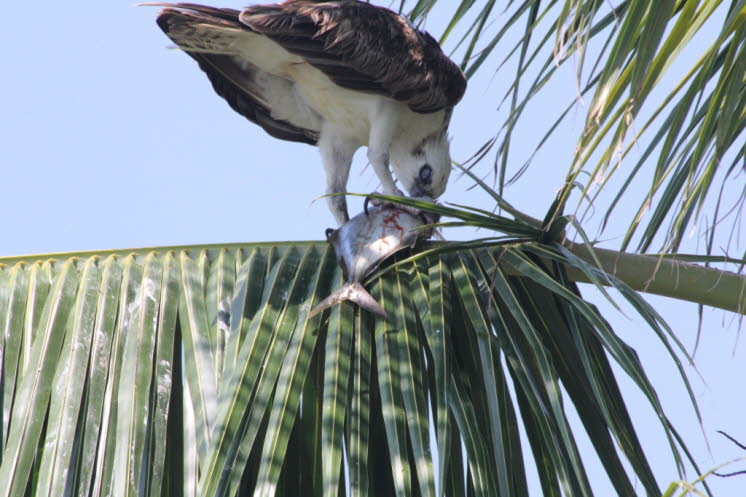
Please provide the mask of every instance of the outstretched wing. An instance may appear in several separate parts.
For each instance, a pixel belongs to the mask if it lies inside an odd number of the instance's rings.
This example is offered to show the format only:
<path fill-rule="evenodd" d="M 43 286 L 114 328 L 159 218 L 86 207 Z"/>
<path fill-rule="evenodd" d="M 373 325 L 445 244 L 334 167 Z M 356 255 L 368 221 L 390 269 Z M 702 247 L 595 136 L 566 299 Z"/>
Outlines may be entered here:
<path fill-rule="evenodd" d="M 241 22 L 255 32 L 263 34 L 290 52 L 300 56 L 324 73 L 339 86 L 353 90 L 377 93 L 406 103 L 414 112 L 428 113 L 452 107 L 463 97 L 467 82 L 460 68 L 444 54 L 436 41 L 428 34 L 415 28 L 409 21 L 390 10 L 354 0 L 345 0 L 318 2 L 305 0 L 290 0 L 278 5 L 261 5 L 247 8 L 238 16 Z"/>
<path fill-rule="evenodd" d="M 316 144 L 319 136 L 318 118 L 308 113 L 312 112 L 298 100 L 291 82 L 261 72 L 259 68 L 243 63 L 241 59 L 241 50 L 251 43 L 250 36 L 258 36 L 239 21 L 240 10 L 215 8 L 195 4 L 179 3 L 175 4 L 156 4 L 165 7 L 157 19 L 158 25 L 175 44 L 197 61 L 200 67 L 207 75 L 215 91 L 237 112 L 260 126 L 273 137 L 285 140 L 312 144 Z M 278 111 L 284 118 L 277 118 Z"/>

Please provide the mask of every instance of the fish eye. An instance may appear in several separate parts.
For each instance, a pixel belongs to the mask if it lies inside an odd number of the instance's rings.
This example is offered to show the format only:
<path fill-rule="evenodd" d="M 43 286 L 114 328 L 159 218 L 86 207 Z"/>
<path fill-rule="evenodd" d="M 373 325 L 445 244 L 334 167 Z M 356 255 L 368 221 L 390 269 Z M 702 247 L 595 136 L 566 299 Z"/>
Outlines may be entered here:
<path fill-rule="evenodd" d="M 420 180 L 424 183 L 430 183 L 432 174 L 432 168 L 429 164 L 425 164 L 420 170 L 419 172 L 419 176 Z"/>

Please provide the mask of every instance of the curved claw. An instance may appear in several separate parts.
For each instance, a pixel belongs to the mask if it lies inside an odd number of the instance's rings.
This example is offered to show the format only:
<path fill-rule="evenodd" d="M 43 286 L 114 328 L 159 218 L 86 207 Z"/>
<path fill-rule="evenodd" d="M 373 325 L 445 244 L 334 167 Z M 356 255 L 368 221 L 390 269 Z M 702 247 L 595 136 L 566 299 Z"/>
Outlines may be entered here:
<path fill-rule="evenodd" d="M 370 197 L 366 197 L 364 201 L 363 209 L 367 217 L 369 215 L 368 208 L 368 204 L 370 203 L 371 199 Z"/>

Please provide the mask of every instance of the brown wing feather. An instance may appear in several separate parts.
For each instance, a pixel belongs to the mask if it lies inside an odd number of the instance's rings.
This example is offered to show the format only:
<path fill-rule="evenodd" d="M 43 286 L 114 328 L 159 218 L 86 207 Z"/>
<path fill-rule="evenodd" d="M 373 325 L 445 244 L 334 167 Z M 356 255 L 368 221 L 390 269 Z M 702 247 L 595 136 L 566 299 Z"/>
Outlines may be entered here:
<path fill-rule="evenodd" d="M 196 60 L 209 79 L 216 93 L 224 99 L 233 110 L 260 126 L 270 135 L 279 139 L 315 145 L 319 136 L 318 131 L 298 127 L 286 121 L 275 119 L 271 116 L 270 110 L 265 106 L 248 90 L 252 76 L 247 69 L 239 67 L 231 56 L 196 50 L 189 51 L 187 47 L 182 47 L 186 53 Z M 156 21 L 167 36 L 173 30 L 180 30 L 183 36 L 184 28 L 188 28 L 190 23 L 209 23 L 227 28 L 248 29 L 238 21 L 239 11 L 232 9 L 222 9 L 187 3 L 162 4 L 169 7 L 162 11 Z M 183 38 L 171 38 L 175 43 L 184 42 Z"/>
<path fill-rule="evenodd" d="M 376 93 L 407 103 L 413 111 L 427 113 L 454 106 L 463 96 L 466 86 L 466 80 L 459 67 L 444 54 L 436 41 L 427 33 L 419 30 L 401 16 L 390 10 L 354 0 L 318 2 L 303 0 L 290 0 L 278 5 L 264 5 L 249 7 L 240 14 L 239 20 L 251 29 L 268 37 L 290 52 L 301 56 L 332 79 L 336 84 L 349 89 Z"/>

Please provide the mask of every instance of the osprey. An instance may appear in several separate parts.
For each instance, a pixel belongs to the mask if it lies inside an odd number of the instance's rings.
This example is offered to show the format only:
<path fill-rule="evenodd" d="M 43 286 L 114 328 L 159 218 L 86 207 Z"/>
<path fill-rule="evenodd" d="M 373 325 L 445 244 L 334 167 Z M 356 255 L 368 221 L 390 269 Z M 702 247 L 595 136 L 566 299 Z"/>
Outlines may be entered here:
<path fill-rule="evenodd" d="M 211 82 L 215 91 L 237 112 L 276 138 L 319 146 L 326 175 L 326 191 L 330 194 L 345 192 L 352 158 L 358 147 L 367 146 L 367 157 L 381 183 L 384 195 L 402 196 L 389 168 L 390 163 L 397 179 L 411 196 L 435 199 L 444 192 L 451 167 L 447 129 L 453 108 L 463 95 L 467 83 L 462 71 L 446 56 L 433 38 L 393 11 L 356 0 L 317 1 L 288 0 L 279 4 L 250 6 L 242 11 L 187 3 L 150 4 L 165 7 L 156 20 L 158 25 L 177 46 L 196 60 Z M 331 210 L 340 226 L 349 219 L 345 196 L 329 196 Z"/>

